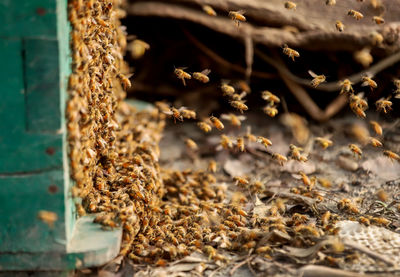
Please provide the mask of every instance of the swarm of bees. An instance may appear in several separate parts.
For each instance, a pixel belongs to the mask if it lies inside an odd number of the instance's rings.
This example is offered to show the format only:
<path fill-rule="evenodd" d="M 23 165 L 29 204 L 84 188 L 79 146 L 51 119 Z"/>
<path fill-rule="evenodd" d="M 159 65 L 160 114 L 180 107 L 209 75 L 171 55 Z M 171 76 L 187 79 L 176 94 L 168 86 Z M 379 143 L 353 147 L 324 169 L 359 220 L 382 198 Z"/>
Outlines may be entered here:
<path fill-rule="evenodd" d="M 325 235 L 337 235 L 338 231 L 334 224 L 342 218 L 334 212 L 343 211 L 346 217 L 362 214 L 353 200 L 345 198 L 337 202 L 336 211 L 325 211 L 313 221 L 310 217 L 314 212 L 311 207 L 305 214 L 291 210 L 296 203 L 287 197 L 273 197 L 267 206 L 256 195 L 269 192 L 264 182 L 247 176 L 235 176 L 231 181 L 237 189 L 230 198 L 226 193 L 226 188 L 217 184 L 217 176 L 220 166 L 215 160 L 209 160 L 205 170 L 169 170 L 160 168 L 158 161 L 160 153 L 158 145 L 167 116 L 175 121 L 198 120 L 196 112 L 185 107 L 178 108 L 162 102 L 155 103 L 156 108 L 150 111 L 139 112 L 122 101 L 126 90 L 131 86 L 128 69 L 122 58 L 127 45 L 125 36 L 121 29 L 119 19 L 124 13 L 118 6 L 119 1 L 93 0 L 83 4 L 81 0 L 71 0 L 69 4 L 69 18 L 72 26 L 71 41 L 73 57 L 73 67 L 69 82 L 70 99 L 67 105 L 69 154 L 72 178 L 77 182 L 71 191 L 72 198 L 80 197 L 83 202 L 77 201 L 75 208 L 77 216 L 83 216 L 87 213 L 98 213 L 93 222 L 100 223 L 105 230 L 120 228 L 124 231 L 120 253 L 136 262 L 165 266 L 169 261 L 181 258 L 195 251 L 202 251 L 209 259 L 223 263 L 228 261 L 222 251 L 253 252 L 270 259 L 276 248 L 286 244 L 305 248 L 313 245 L 316 240 Z M 239 130 L 246 117 L 243 113 L 249 109 L 244 98 L 251 91 L 247 85 L 231 85 L 224 80 L 220 87 L 224 96 L 228 97 L 230 105 L 242 114 L 227 113 L 200 119 L 196 125 L 205 133 L 212 132 L 214 128 L 220 131 L 220 147 L 240 154 L 249 151 L 251 143 L 259 144 L 278 165 L 283 166 L 289 159 L 304 163 L 308 161 L 308 153 L 301 147 L 290 143 L 288 155 L 268 152 L 273 142 L 268 138 L 252 134 L 250 128 L 236 137 L 225 134 L 224 119 Z M 301 180 L 299 186 L 291 188 L 290 194 L 308 198 L 317 203 L 325 200 L 324 196 L 317 189 L 318 184 L 327 189 L 333 185 L 330 180 L 298 172 Z M 368 105 L 362 94 L 355 94 L 350 80 L 341 81 L 341 93 L 348 94 L 351 109 L 360 117 L 365 118 Z M 209 82 L 210 69 L 189 73 L 183 68 L 174 68 L 174 74 L 185 86 L 187 80 L 194 79 L 202 83 Z M 261 98 L 268 103 L 263 109 L 268 116 L 276 117 L 281 99 L 271 91 L 262 91 Z M 390 226 L 391 220 L 364 215 L 355 219 L 366 225 Z M 57 214 L 42 210 L 37 217 L 51 227 L 57 220 Z M 378 110 L 387 113 L 393 108 L 390 98 L 382 98 L 375 103 Z M 238 25 L 246 20 L 243 11 L 230 11 L 229 16 Z M 324 150 L 332 146 L 334 142 L 327 137 L 318 137 L 314 139 Z M 311 86 L 317 87 L 326 80 L 326 76 L 308 72 L 312 77 Z M 187 150 L 195 154 L 201 149 L 193 139 L 185 138 Z M 299 52 L 285 45 L 282 52 L 294 61 L 300 56 Z M 376 90 L 378 84 L 367 75 L 362 78 L 362 85 Z M 137 56 L 142 55 L 151 46 L 136 40 Z M 377 121 L 369 121 L 377 137 L 383 136 L 383 129 Z M 383 154 L 394 162 L 400 162 L 400 156 L 389 150 L 383 150 Z M 363 149 L 355 144 L 349 144 L 349 150 L 361 159 Z M 382 147 L 383 143 L 377 138 L 369 137 L 367 142 L 376 147 Z M 204 12 L 211 16 L 217 15 L 211 6 L 203 6 Z M 364 16 L 352 9 L 348 14 L 359 20 Z M 296 10 L 295 2 L 285 1 L 285 8 Z M 246 205 L 253 197 L 255 209 L 250 211 Z M 337 243 L 334 248 L 336 252 L 343 252 L 343 244 Z M 395 83 L 396 94 L 400 94 L 400 80 Z M 383 18 L 373 17 L 378 25 L 384 22 Z M 336 1 L 327 0 L 326 5 L 335 5 Z M 337 23 L 337 29 L 343 32 L 344 26 Z"/>

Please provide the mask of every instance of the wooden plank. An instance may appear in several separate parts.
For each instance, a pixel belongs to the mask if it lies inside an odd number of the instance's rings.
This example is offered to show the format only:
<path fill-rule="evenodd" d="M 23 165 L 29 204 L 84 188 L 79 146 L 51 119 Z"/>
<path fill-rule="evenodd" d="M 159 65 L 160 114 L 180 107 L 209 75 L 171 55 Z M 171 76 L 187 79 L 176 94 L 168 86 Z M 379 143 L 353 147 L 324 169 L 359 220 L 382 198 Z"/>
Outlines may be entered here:
<path fill-rule="evenodd" d="M 0 37 L 14 37 L 12 38 L 31 37 L 57 38 L 56 9 L 56 0 L 25 0 L 21 1 L 9 0 L 1 0 L 0 3 L 0 27 Z"/>

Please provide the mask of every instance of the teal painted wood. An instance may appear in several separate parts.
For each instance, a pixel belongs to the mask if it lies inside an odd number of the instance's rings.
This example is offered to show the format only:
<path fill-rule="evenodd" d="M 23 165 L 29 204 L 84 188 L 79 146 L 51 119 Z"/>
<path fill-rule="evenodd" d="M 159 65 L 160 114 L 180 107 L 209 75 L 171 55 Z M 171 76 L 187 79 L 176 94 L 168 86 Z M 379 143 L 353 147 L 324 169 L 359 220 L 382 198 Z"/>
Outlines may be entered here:
<path fill-rule="evenodd" d="M 56 0 L 0 0 L 0 37 L 9 37 L 13 38 L 28 37 L 57 38 L 57 27 Z"/>

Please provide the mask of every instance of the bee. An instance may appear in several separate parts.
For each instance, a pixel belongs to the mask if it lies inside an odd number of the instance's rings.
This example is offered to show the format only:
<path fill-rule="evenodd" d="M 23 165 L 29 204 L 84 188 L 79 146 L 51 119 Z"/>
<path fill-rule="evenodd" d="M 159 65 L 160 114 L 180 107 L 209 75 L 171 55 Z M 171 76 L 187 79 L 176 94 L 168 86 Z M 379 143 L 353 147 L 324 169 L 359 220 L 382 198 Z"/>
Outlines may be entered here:
<path fill-rule="evenodd" d="M 326 228 L 324 227 L 328 226 L 330 218 L 331 218 L 331 213 L 330 211 L 326 211 L 322 216 L 321 219 L 322 227 Z"/>
<path fill-rule="evenodd" d="M 293 159 L 299 161 L 305 162 L 309 159 L 306 158 L 308 157 L 302 156 L 300 152 L 304 150 L 303 149 L 292 144 L 289 145 L 290 152 L 289 156 Z"/>
<path fill-rule="evenodd" d="M 225 82 L 224 81 L 221 85 L 221 89 L 223 93 L 223 96 L 231 96 L 235 93 L 235 89 L 234 87 L 229 85 Z"/>
<path fill-rule="evenodd" d="M 44 210 L 40 210 L 42 211 L 39 211 L 37 217 L 51 228 L 55 227 L 54 226 L 54 224 L 58 219 L 58 217 L 56 213 L 54 212 Z"/>
<path fill-rule="evenodd" d="M 238 137 L 237 139 L 236 146 L 239 151 L 244 152 L 245 150 L 244 140 L 243 137 Z"/>
<path fill-rule="evenodd" d="M 340 32 L 343 32 L 345 27 L 345 26 L 341 21 L 337 20 L 335 24 L 336 30 Z"/>
<path fill-rule="evenodd" d="M 214 116 L 210 116 L 209 120 L 210 118 L 210 120 L 216 129 L 217 128 L 218 130 L 222 130 L 224 129 L 224 125 L 223 124 L 219 119 Z"/>
<path fill-rule="evenodd" d="M 377 147 L 381 147 L 383 146 L 382 142 L 375 138 L 373 138 L 371 137 L 369 141 L 372 146 Z"/>
<path fill-rule="evenodd" d="M 388 111 L 392 110 L 392 103 L 393 102 L 389 101 L 390 97 L 389 95 L 389 97 L 385 99 L 383 98 L 380 99 L 375 102 L 376 108 L 377 106 L 377 111 L 382 111 L 386 114 Z"/>
<path fill-rule="evenodd" d="M 213 8 L 211 6 L 207 5 L 203 5 L 202 8 L 204 12 L 210 16 L 216 16 L 217 14 Z"/>
<path fill-rule="evenodd" d="M 272 251 L 272 250 L 270 246 L 260 246 L 262 247 L 258 247 L 255 252 L 258 254 L 264 253 L 268 253 Z"/>
<path fill-rule="evenodd" d="M 179 109 L 180 112 L 182 117 L 188 119 L 196 119 L 196 112 L 192 110 L 187 109 L 183 107 Z"/>
<path fill-rule="evenodd" d="M 236 176 L 234 177 L 233 178 L 234 182 L 235 180 L 236 185 L 240 185 L 245 186 L 249 184 L 249 182 L 246 177 Z"/>
<path fill-rule="evenodd" d="M 180 110 L 176 109 L 178 108 L 172 107 L 171 107 L 169 111 L 165 112 L 164 113 L 168 115 L 172 116 L 173 120 L 174 118 L 174 122 L 175 124 L 177 119 L 178 120 L 182 122 L 183 122 L 183 116 L 181 114 Z"/>
<path fill-rule="evenodd" d="M 189 138 L 185 140 L 185 143 L 188 148 L 194 151 L 198 150 L 198 146 L 197 145 L 192 139 Z"/>
<path fill-rule="evenodd" d="M 195 72 L 192 74 L 193 78 L 203 83 L 207 83 L 209 82 L 209 78 L 208 76 L 211 71 L 210 69 L 206 69 L 200 72 Z"/>
<path fill-rule="evenodd" d="M 336 0 L 326 0 L 326 5 L 332 6 L 336 5 Z"/>
<path fill-rule="evenodd" d="M 332 183 L 329 179 L 323 178 L 318 178 L 317 180 L 320 185 L 325 188 L 328 188 L 332 187 Z"/>
<path fill-rule="evenodd" d="M 354 155 L 358 155 L 359 159 L 362 155 L 362 151 L 357 145 L 353 144 L 349 144 L 348 146 L 351 151 L 351 153 L 352 151 Z"/>
<path fill-rule="evenodd" d="M 286 161 L 287 163 L 287 158 L 284 156 L 278 153 L 273 153 L 272 156 L 273 159 L 277 161 L 279 165 L 283 166 Z"/>
<path fill-rule="evenodd" d="M 339 210 L 343 210 L 351 213 L 358 214 L 359 214 L 359 211 L 357 207 L 353 204 L 352 203 L 350 199 L 348 199 L 344 198 L 338 202 L 337 207 Z"/>
<path fill-rule="evenodd" d="M 314 186 L 316 178 L 314 177 L 310 179 L 305 173 L 300 171 L 299 173 L 301 176 L 303 184 L 306 186 L 309 191 L 311 191 Z"/>
<path fill-rule="evenodd" d="M 373 16 L 373 19 L 372 19 L 377 25 L 384 24 L 385 22 L 385 21 L 382 17 L 378 16 Z"/>
<path fill-rule="evenodd" d="M 272 145 L 272 142 L 267 138 L 260 136 L 257 137 L 257 142 L 262 144 L 265 148 L 267 148 Z"/>
<path fill-rule="evenodd" d="M 355 92 L 354 91 L 354 89 L 352 87 L 352 82 L 348 79 L 346 79 L 342 81 L 341 80 L 340 84 L 342 87 L 340 93 L 340 94 L 352 92 L 351 93 Z"/>
<path fill-rule="evenodd" d="M 295 57 L 300 57 L 299 51 L 298 53 L 296 50 L 289 48 L 287 44 L 284 44 L 283 47 L 283 53 L 293 60 L 294 61 L 295 61 Z"/>
<path fill-rule="evenodd" d="M 294 230 L 296 233 L 300 233 L 306 235 L 317 237 L 320 237 L 320 234 L 318 230 L 315 226 L 316 225 L 299 225 L 295 227 Z"/>
<path fill-rule="evenodd" d="M 145 53 L 146 51 L 150 49 L 150 45 L 142 40 L 136 39 L 135 40 L 131 42 L 128 46 L 128 50 L 130 53 L 133 59 L 138 59 L 142 57 Z"/>
<path fill-rule="evenodd" d="M 399 162 L 400 162 L 400 156 L 397 154 L 389 150 L 385 150 L 384 149 L 383 154 L 388 157 L 391 161 L 396 160 Z"/>
<path fill-rule="evenodd" d="M 383 132 L 383 130 L 379 123 L 375 121 L 370 121 L 370 123 L 374 130 L 377 135 L 382 136 Z"/>
<path fill-rule="evenodd" d="M 326 81 L 326 76 L 324 75 L 318 75 L 313 72 L 314 71 L 309 70 L 308 73 L 314 78 L 311 82 L 311 86 L 315 88 L 320 84 Z"/>
<path fill-rule="evenodd" d="M 354 17 L 357 20 L 359 20 L 363 18 L 364 17 L 363 14 L 357 11 L 350 9 L 352 10 L 349 10 L 347 14 L 350 16 Z"/>
<path fill-rule="evenodd" d="M 370 35 L 371 41 L 373 45 L 380 45 L 382 44 L 384 39 L 382 35 L 379 33 L 375 31 L 371 32 Z"/>
<path fill-rule="evenodd" d="M 230 11 L 228 15 L 236 24 L 238 28 L 240 23 L 241 22 L 245 22 L 246 20 L 245 16 L 243 15 L 244 13 L 244 11 L 242 10 L 238 11 Z"/>
<path fill-rule="evenodd" d="M 216 173 L 217 169 L 217 164 L 214 160 L 210 160 L 208 166 L 208 171 L 213 172 L 211 173 Z"/>
<path fill-rule="evenodd" d="M 131 87 L 131 83 L 129 79 L 129 77 L 131 76 L 127 77 L 124 75 L 120 73 L 118 73 L 117 76 L 118 80 L 119 78 L 122 86 L 123 86 L 124 90 L 126 90 Z"/>
<path fill-rule="evenodd" d="M 237 101 L 241 101 L 247 94 L 247 93 L 243 91 L 243 92 L 239 94 L 235 93 L 234 94 L 230 96 L 232 100 Z"/>
<path fill-rule="evenodd" d="M 180 68 L 176 68 L 174 69 L 174 73 L 177 77 L 177 78 L 182 80 L 184 86 L 186 86 L 186 82 L 185 79 L 191 79 L 191 75 L 188 73 L 184 71 L 187 67 L 184 67 Z"/>
<path fill-rule="evenodd" d="M 376 9 L 380 7 L 382 7 L 382 3 L 381 0 L 370 0 L 370 3 L 373 8 Z"/>
<path fill-rule="evenodd" d="M 333 143 L 332 141 L 326 138 L 318 137 L 314 140 L 320 144 L 323 149 L 325 149 L 331 146 Z"/>
<path fill-rule="evenodd" d="M 229 120 L 231 125 L 237 127 L 241 127 L 241 121 L 244 121 L 246 118 L 246 116 L 240 115 L 238 116 L 232 113 L 228 113 L 230 114 L 221 114 L 221 119 L 228 120 Z"/>
<path fill-rule="evenodd" d="M 376 89 L 377 87 L 377 83 L 368 76 L 363 76 L 361 81 L 362 81 L 361 87 L 362 86 L 369 86 L 371 90 Z"/>
<path fill-rule="evenodd" d="M 287 1 L 284 3 L 284 7 L 287 9 L 291 10 L 295 10 L 297 5 L 293 2 L 291 1 Z"/>
<path fill-rule="evenodd" d="M 278 113 L 278 109 L 274 106 L 272 106 L 268 105 L 263 108 L 263 112 L 269 116 L 271 117 L 275 117 Z"/>
<path fill-rule="evenodd" d="M 251 133 L 251 126 L 247 126 L 247 128 L 245 136 L 247 140 L 251 142 L 255 142 L 257 141 L 257 137 Z"/>
<path fill-rule="evenodd" d="M 370 224 L 370 220 L 367 218 L 362 216 L 361 215 L 358 219 L 360 223 L 366 225 L 364 226 L 369 226 Z"/>
<path fill-rule="evenodd" d="M 280 98 L 269 91 L 263 91 L 261 92 L 262 94 L 262 98 L 267 101 L 268 101 L 270 105 L 274 105 L 276 103 L 280 103 Z"/>
<path fill-rule="evenodd" d="M 377 192 L 377 196 L 379 200 L 383 202 L 387 202 L 389 197 L 386 191 L 382 189 L 381 189 Z"/>
<path fill-rule="evenodd" d="M 233 143 L 229 137 L 225 135 L 221 135 L 221 143 L 220 141 L 221 146 L 225 149 L 231 149 L 233 147 Z"/>
<path fill-rule="evenodd" d="M 396 87 L 396 90 L 394 92 L 395 96 L 394 97 L 398 99 L 400 98 L 400 79 L 394 79 L 393 82 Z"/>
<path fill-rule="evenodd" d="M 370 53 L 370 49 L 368 48 L 364 48 L 359 51 L 356 51 L 354 54 L 354 59 L 358 62 L 364 67 L 368 67 L 373 61 L 373 57 Z"/>
<path fill-rule="evenodd" d="M 250 241 L 242 245 L 242 249 L 247 251 L 248 250 L 252 249 L 256 246 L 256 242 L 254 241 Z"/>
<path fill-rule="evenodd" d="M 247 94 L 251 93 L 251 89 L 247 82 L 242 80 L 241 80 L 236 83 L 238 84 L 236 84 L 239 89 Z"/>
<path fill-rule="evenodd" d="M 242 113 L 244 112 L 242 111 L 246 111 L 248 110 L 248 106 L 246 105 L 241 101 L 230 101 L 230 105 L 235 108 L 237 109 Z"/>
<path fill-rule="evenodd" d="M 375 223 L 376 225 L 385 226 L 387 227 L 388 226 L 391 224 L 391 221 L 385 218 L 381 217 L 372 217 L 371 220 L 371 222 Z"/>
<path fill-rule="evenodd" d="M 200 129 L 204 132 L 207 133 L 211 131 L 212 129 L 212 127 L 207 123 L 203 121 L 199 122 L 197 124 Z"/>

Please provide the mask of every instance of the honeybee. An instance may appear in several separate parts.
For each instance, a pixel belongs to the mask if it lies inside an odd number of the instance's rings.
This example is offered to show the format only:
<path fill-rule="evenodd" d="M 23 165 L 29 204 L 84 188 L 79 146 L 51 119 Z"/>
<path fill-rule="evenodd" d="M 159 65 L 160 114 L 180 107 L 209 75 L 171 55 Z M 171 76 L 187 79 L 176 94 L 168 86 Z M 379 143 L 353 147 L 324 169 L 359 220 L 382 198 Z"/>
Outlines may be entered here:
<path fill-rule="evenodd" d="M 247 93 L 247 94 L 251 93 L 251 89 L 247 82 L 242 80 L 238 81 L 236 85 L 237 85 L 238 88 L 242 91 Z"/>
<path fill-rule="evenodd" d="M 273 251 L 272 250 L 270 246 L 260 246 L 262 247 L 258 247 L 255 252 L 258 254 L 265 253 Z"/>
<path fill-rule="evenodd" d="M 187 109 L 183 107 L 181 109 L 180 107 L 180 112 L 183 118 L 190 119 L 196 119 L 196 112 L 192 110 Z"/>
<path fill-rule="evenodd" d="M 296 50 L 289 48 L 287 44 L 284 44 L 283 47 L 283 53 L 293 60 L 294 61 L 295 61 L 295 57 L 300 57 L 299 51 L 298 53 Z"/>
<path fill-rule="evenodd" d="M 371 32 L 370 35 L 371 41 L 373 45 L 380 45 L 382 44 L 384 39 L 382 35 L 379 33 L 375 31 Z"/>
<path fill-rule="evenodd" d="M 375 121 L 370 121 L 370 123 L 374 130 L 377 135 L 382 136 L 383 132 L 383 130 L 379 123 Z"/>
<path fill-rule="evenodd" d="M 341 21 L 337 20 L 335 24 L 336 30 L 340 32 L 344 32 L 343 31 L 345 27 L 345 26 Z"/>
<path fill-rule="evenodd" d="M 185 140 L 185 143 L 188 148 L 194 151 L 198 150 L 198 146 L 197 145 L 192 139 L 189 138 Z"/>
<path fill-rule="evenodd" d="M 274 153 L 272 156 L 273 159 L 277 161 L 279 165 L 283 166 L 286 161 L 287 163 L 287 158 L 284 156 L 278 153 Z"/>
<path fill-rule="evenodd" d="M 209 120 L 210 118 L 210 120 L 216 129 L 217 128 L 218 130 L 222 130 L 224 129 L 224 125 L 223 124 L 219 119 L 214 116 L 210 116 Z"/>
<path fill-rule="evenodd" d="M 313 72 L 314 71 L 309 70 L 308 73 L 314 78 L 311 82 L 311 86 L 315 88 L 320 84 L 326 81 L 326 79 L 325 75 L 318 75 Z"/>
<path fill-rule="evenodd" d="M 385 99 L 383 98 L 380 99 L 375 102 L 376 108 L 377 106 L 377 111 L 384 111 L 382 112 L 386 113 L 391 110 L 392 110 L 392 103 L 393 102 L 389 101 L 390 97 L 389 95 L 389 97 Z"/>
<path fill-rule="evenodd" d="M 240 176 L 237 176 L 233 177 L 233 179 L 234 180 L 236 185 L 240 185 L 244 186 L 249 184 L 249 182 L 247 178 L 247 177 Z"/>
<path fill-rule="evenodd" d="M 303 151 L 303 149 L 292 144 L 289 145 L 290 152 L 289 156 L 293 159 L 298 161 L 305 162 L 308 160 L 307 157 L 301 155 L 301 151 Z"/>
<path fill-rule="evenodd" d="M 326 228 L 324 227 L 328 226 L 331 215 L 331 212 L 330 211 L 326 211 L 322 216 L 321 219 L 322 227 Z"/>
<path fill-rule="evenodd" d="M 174 69 L 174 73 L 177 77 L 177 78 L 182 80 L 184 86 L 186 86 L 186 82 L 185 79 L 191 79 L 191 75 L 188 73 L 184 71 L 187 67 L 184 67 L 180 68 L 176 68 Z"/>
<path fill-rule="evenodd" d="M 372 217 L 371 220 L 371 222 L 375 223 L 376 225 L 385 226 L 389 226 L 391 223 L 391 221 L 385 218 L 381 217 Z"/>
<path fill-rule="evenodd" d="M 136 39 L 135 40 L 131 42 L 128 46 L 128 51 L 130 51 L 130 53 L 133 59 L 138 59 L 142 57 L 145 53 L 146 51 L 150 49 L 150 45 L 142 40 Z"/>
<path fill-rule="evenodd" d="M 131 87 L 131 83 L 129 79 L 129 77 L 131 76 L 127 77 L 124 75 L 120 73 L 119 74 L 118 72 L 117 77 L 120 81 L 122 86 L 123 86 L 124 90 L 126 90 Z"/>
<path fill-rule="evenodd" d="M 51 228 L 55 227 L 54 226 L 54 224 L 58 219 L 58 217 L 56 213 L 54 212 L 44 210 L 40 210 L 42 211 L 39 211 L 37 217 Z"/>
<path fill-rule="evenodd" d="M 351 93 L 355 92 L 354 91 L 354 89 L 352 87 L 352 82 L 348 79 L 346 79 L 342 81 L 341 80 L 340 84 L 342 87 L 340 93 L 340 94 L 352 92 Z"/>
<path fill-rule="evenodd" d="M 216 16 L 217 14 L 213 8 L 211 6 L 207 5 L 203 5 L 202 8 L 204 12 L 210 16 Z"/>
<path fill-rule="evenodd" d="M 373 61 L 373 57 L 370 53 L 370 49 L 368 48 L 364 48 L 359 51 L 356 51 L 354 54 L 354 59 L 364 67 L 368 67 Z"/>
<path fill-rule="evenodd" d="M 326 138 L 318 137 L 315 138 L 316 142 L 318 142 L 321 146 L 324 150 L 325 149 L 331 146 L 333 143 L 332 141 Z"/>
<path fill-rule="evenodd" d="M 352 203 L 350 199 L 348 199 L 344 198 L 338 202 L 337 207 L 339 210 L 343 210 L 351 213 L 358 214 L 359 212 L 358 208 L 353 204 Z"/>
<path fill-rule="evenodd" d="M 168 115 L 172 116 L 173 120 L 174 118 L 174 122 L 175 124 L 177 119 L 178 120 L 182 122 L 183 120 L 183 116 L 181 115 L 181 111 L 178 109 L 174 107 L 171 107 L 169 111 L 165 111 L 164 113 Z"/>
<path fill-rule="evenodd" d="M 245 16 L 243 15 L 244 13 L 244 11 L 242 10 L 238 11 L 230 11 L 228 15 L 236 24 L 238 28 L 240 23 L 241 22 L 245 22 L 246 20 Z"/>
<path fill-rule="evenodd" d="M 332 183 L 329 179 L 323 178 L 317 178 L 318 183 L 323 187 L 325 188 L 329 188 L 332 187 Z"/>
<path fill-rule="evenodd" d="M 272 106 L 268 105 L 263 108 L 263 112 L 269 116 L 271 117 L 275 117 L 278 113 L 278 109 L 274 106 Z"/>
<path fill-rule="evenodd" d="M 384 149 L 383 154 L 388 157 L 391 161 L 396 160 L 399 162 L 400 162 L 400 156 L 397 154 L 389 150 L 385 150 Z"/>
<path fill-rule="evenodd" d="M 361 81 L 362 81 L 361 87 L 362 86 L 369 86 L 371 90 L 376 89 L 377 87 L 377 83 L 368 76 L 363 76 Z"/>
<path fill-rule="evenodd" d="M 300 171 L 299 173 L 301 176 L 303 184 L 306 186 L 309 191 L 311 191 L 314 186 L 315 182 L 315 177 L 313 177 L 310 179 L 305 173 Z"/>
<path fill-rule="evenodd" d="M 262 144 L 265 148 L 267 148 L 272 145 L 272 142 L 267 138 L 260 136 L 257 137 L 257 142 Z"/>
<path fill-rule="evenodd" d="M 228 120 L 230 121 L 230 124 L 236 127 L 240 127 L 241 125 L 241 121 L 243 121 L 247 118 L 245 117 L 247 116 L 241 115 L 238 116 L 232 113 L 228 113 L 230 114 L 221 114 L 221 119 Z"/>
<path fill-rule="evenodd" d="M 243 92 L 239 94 L 235 93 L 230 96 L 232 100 L 237 101 L 241 101 L 247 94 L 247 93 L 243 91 Z"/>
<path fill-rule="evenodd" d="M 86 213 L 86 212 L 82 205 L 78 203 L 75 204 L 77 214 L 80 216 L 84 216 Z"/>
<path fill-rule="evenodd" d="M 206 133 L 210 132 L 212 129 L 212 127 L 207 123 L 203 121 L 199 122 L 197 124 L 200 129 Z"/>
<path fill-rule="evenodd" d="M 366 225 L 364 226 L 369 226 L 370 224 L 370 220 L 367 218 L 362 216 L 361 215 L 358 219 L 360 223 Z"/>
<path fill-rule="evenodd" d="M 373 19 L 372 19 L 377 25 L 384 24 L 385 22 L 385 21 L 382 17 L 378 16 L 373 16 Z"/>
<path fill-rule="evenodd" d="M 362 151 L 357 145 L 353 144 L 349 144 L 348 146 L 351 151 L 354 155 L 358 155 L 359 159 L 362 155 Z"/>
<path fill-rule="evenodd" d="M 223 96 L 231 96 L 235 93 L 235 89 L 234 87 L 229 85 L 225 82 L 222 82 L 221 87 L 222 93 L 223 91 Z"/>
<path fill-rule="evenodd" d="M 287 9 L 291 10 L 295 10 L 297 5 L 293 2 L 291 1 L 287 1 L 284 3 L 284 7 Z"/>
<path fill-rule="evenodd" d="M 206 69 L 200 72 L 195 72 L 192 74 L 193 78 L 203 83 L 207 83 L 209 82 L 209 78 L 208 76 L 211 71 L 210 69 Z"/>
<path fill-rule="evenodd" d="M 377 192 L 377 196 L 379 200 L 383 202 L 387 202 L 389 197 L 387 192 L 385 190 L 381 189 Z"/>
<path fill-rule="evenodd" d="M 247 128 L 245 136 L 247 140 L 251 142 L 255 142 L 257 141 L 257 137 L 251 133 L 251 126 L 247 126 Z"/>
<path fill-rule="evenodd" d="M 400 79 L 394 79 L 393 82 L 396 88 L 396 90 L 394 92 L 395 96 L 394 97 L 398 99 L 400 98 Z"/>
<path fill-rule="evenodd" d="M 381 147 L 383 146 L 382 142 L 375 138 L 372 138 L 371 136 L 370 140 L 369 140 L 371 145 L 375 147 Z"/>
<path fill-rule="evenodd" d="M 274 105 L 276 103 L 280 103 L 280 101 L 279 97 L 275 95 L 269 91 L 265 90 L 267 91 L 263 91 L 261 92 L 262 94 L 262 98 L 267 101 L 268 101 L 270 105 Z"/>
<path fill-rule="evenodd" d="M 230 101 L 230 105 L 235 108 L 237 109 L 242 113 L 244 112 L 242 111 L 246 111 L 248 110 L 248 106 L 246 105 L 241 101 Z"/>
<path fill-rule="evenodd" d="M 238 137 L 237 139 L 236 146 L 239 151 L 244 152 L 245 150 L 244 140 L 243 137 Z"/>
<path fill-rule="evenodd" d="M 353 17 L 357 20 L 359 20 L 363 18 L 364 17 L 363 14 L 357 11 L 351 9 L 351 10 L 348 11 L 348 15 L 349 15 Z"/>
<path fill-rule="evenodd" d="M 233 143 L 229 137 L 225 135 L 221 135 L 221 140 L 220 145 L 225 149 L 231 149 L 233 147 Z"/>
<path fill-rule="evenodd" d="M 214 160 L 210 160 L 208 166 L 208 171 L 213 172 L 211 173 L 215 173 L 217 170 L 217 164 Z"/>

